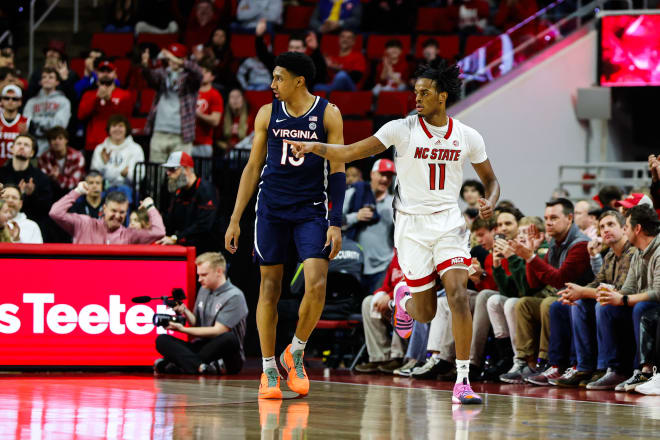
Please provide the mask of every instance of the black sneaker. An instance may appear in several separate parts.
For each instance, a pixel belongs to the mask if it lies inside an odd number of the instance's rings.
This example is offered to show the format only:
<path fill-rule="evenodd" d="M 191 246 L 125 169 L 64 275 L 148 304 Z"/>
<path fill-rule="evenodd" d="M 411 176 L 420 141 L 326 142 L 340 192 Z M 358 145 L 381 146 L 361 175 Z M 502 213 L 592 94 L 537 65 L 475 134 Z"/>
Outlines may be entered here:
<path fill-rule="evenodd" d="M 556 385 L 560 387 L 575 388 L 579 387 L 580 383 L 584 380 L 590 380 L 594 372 L 590 371 L 579 371 L 573 367 L 572 367 L 566 371 L 562 377 L 556 381 Z"/>

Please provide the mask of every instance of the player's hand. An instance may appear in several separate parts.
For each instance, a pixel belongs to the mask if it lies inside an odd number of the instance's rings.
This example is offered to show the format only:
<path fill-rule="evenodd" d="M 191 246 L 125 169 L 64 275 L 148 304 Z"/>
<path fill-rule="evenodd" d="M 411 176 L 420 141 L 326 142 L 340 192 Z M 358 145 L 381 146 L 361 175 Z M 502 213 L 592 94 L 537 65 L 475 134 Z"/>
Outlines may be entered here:
<path fill-rule="evenodd" d="M 492 217 L 493 215 L 493 208 L 489 200 L 488 200 L 484 198 L 480 198 L 478 201 L 479 207 L 479 216 L 483 219 L 488 219 Z"/>
<path fill-rule="evenodd" d="M 87 194 L 89 189 L 88 184 L 84 181 L 80 181 L 82 182 L 79 182 L 75 189 L 75 191 L 79 193 L 81 195 L 85 195 Z"/>
<path fill-rule="evenodd" d="M 342 242 L 341 229 L 336 226 L 329 226 L 327 233 L 327 239 L 324 248 L 325 248 L 331 245 L 331 252 L 328 258 L 331 260 L 338 254 L 342 246 Z"/>
<path fill-rule="evenodd" d="M 238 222 L 231 222 L 228 227 L 225 236 L 225 249 L 233 254 L 237 251 L 238 247 L 238 241 L 240 234 L 240 227 Z"/>
<path fill-rule="evenodd" d="M 283 142 L 290 144 L 292 152 L 296 158 L 302 158 L 305 154 L 313 152 L 315 143 L 309 142 L 291 141 L 287 140 Z"/>

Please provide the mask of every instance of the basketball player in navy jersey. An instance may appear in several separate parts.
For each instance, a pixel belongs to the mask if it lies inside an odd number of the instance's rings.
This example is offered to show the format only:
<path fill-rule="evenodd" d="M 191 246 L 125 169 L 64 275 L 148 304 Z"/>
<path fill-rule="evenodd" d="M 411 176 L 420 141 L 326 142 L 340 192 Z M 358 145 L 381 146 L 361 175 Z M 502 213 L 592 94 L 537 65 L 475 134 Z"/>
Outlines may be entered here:
<path fill-rule="evenodd" d="M 485 187 L 487 198 L 478 199 L 481 218 L 489 218 L 499 197 L 500 187 L 486 154 L 484 140 L 476 130 L 447 115 L 446 108 L 447 102 L 457 98 L 460 90 L 459 68 L 440 59 L 416 72 L 415 90 L 417 115 L 388 122 L 375 135 L 350 145 L 330 145 L 316 141 L 291 140 L 297 158 L 310 153 L 335 161 L 348 162 L 380 153 L 393 144 L 395 148 L 394 160 L 397 172 L 394 206 L 396 214 L 394 240 L 405 281 L 394 288 L 394 326 L 398 334 L 404 338 L 410 336 L 413 318 L 421 322 L 428 322 L 435 316 L 437 303 L 436 290 L 436 277 L 441 278 L 452 314 L 452 328 L 455 341 L 457 378 L 451 401 L 456 404 L 479 404 L 483 401 L 471 388 L 468 377 L 472 334 L 472 322 L 467 293 L 468 274 L 471 267 L 468 231 L 457 201 L 463 178 L 463 164 L 469 160 Z"/>
<path fill-rule="evenodd" d="M 275 96 L 273 102 L 260 108 L 255 121 L 255 133 L 250 157 L 242 175 L 235 205 L 225 237 L 225 248 L 232 253 L 236 253 L 240 232 L 239 221 L 258 184 L 255 229 L 254 252 L 260 264 L 261 282 L 256 317 L 263 359 L 263 370 L 258 398 L 281 399 L 280 377 L 275 358 L 275 342 L 277 319 L 277 304 L 280 296 L 284 264 L 290 240 L 294 240 L 299 258 L 303 263 L 305 280 L 305 292 L 299 311 L 299 319 L 293 341 L 280 356 L 280 362 L 287 375 L 287 384 L 291 390 L 305 396 L 309 390 L 309 381 L 303 365 L 303 349 L 320 317 L 325 302 L 328 262 L 341 250 L 341 233 L 342 211 L 345 188 L 345 171 L 343 162 L 330 161 L 313 154 L 300 159 L 294 156 L 287 139 L 310 140 L 343 145 L 343 123 L 339 109 L 325 99 L 310 94 L 308 88 L 314 78 L 315 68 L 311 58 L 301 53 L 288 52 L 276 57 L 271 87 Z M 330 200 L 333 208 L 328 210 Z"/>

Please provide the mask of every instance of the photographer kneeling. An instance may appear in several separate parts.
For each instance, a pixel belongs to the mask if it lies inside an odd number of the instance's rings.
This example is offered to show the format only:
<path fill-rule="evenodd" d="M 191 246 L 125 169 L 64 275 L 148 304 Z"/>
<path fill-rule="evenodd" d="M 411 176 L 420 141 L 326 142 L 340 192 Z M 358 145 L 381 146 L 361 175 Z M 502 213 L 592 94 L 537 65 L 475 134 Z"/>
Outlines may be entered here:
<path fill-rule="evenodd" d="M 244 294 L 225 277 L 226 263 L 224 256 L 219 253 L 208 252 L 200 255 L 196 260 L 198 279 L 201 285 L 196 299 L 193 313 L 183 303 L 173 308 L 177 314 L 184 315 L 190 327 L 171 321 L 167 329 L 185 333 L 194 337 L 190 343 L 166 334 L 158 336 L 156 340 L 156 349 L 164 357 L 155 362 L 154 367 L 155 371 L 161 373 L 211 374 L 225 372 L 229 374 L 237 374 L 241 369 L 245 359 L 243 340 L 245 335 L 248 310 Z M 218 372 L 218 364 L 224 364 L 224 370 L 221 366 Z"/>

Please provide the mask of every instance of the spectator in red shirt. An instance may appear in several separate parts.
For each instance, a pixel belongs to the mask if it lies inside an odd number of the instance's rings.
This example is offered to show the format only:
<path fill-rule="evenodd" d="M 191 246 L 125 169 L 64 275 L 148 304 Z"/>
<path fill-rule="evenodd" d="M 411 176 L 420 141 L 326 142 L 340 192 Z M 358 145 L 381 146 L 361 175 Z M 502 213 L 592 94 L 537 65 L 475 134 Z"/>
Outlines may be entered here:
<path fill-rule="evenodd" d="M 329 69 L 334 76 L 330 84 L 317 84 L 314 89 L 316 91 L 324 91 L 327 93 L 337 90 L 348 91 L 355 91 L 359 83 L 363 78 L 366 72 L 367 66 L 366 60 L 359 48 L 355 48 L 355 34 L 352 30 L 344 29 L 339 36 L 339 42 L 340 50 L 338 56 L 326 56 L 326 63 Z"/>
<path fill-rule="evenodd" d="M 198 0 L 194 7 L 193 11 L 190 15 L 184 36 L 184 43 L 190 48 L 199 44 L 205 44 L 212 35 L 218 24 L 219 18 L 214 5 L 210 0 Z"/>
<path fill-rule="evenodd" d="M 403 47 L 401 41 L 396 39 L 392 39 L 386 42 L 383 58 L 377 67 L 376 78 L 376 84 L 373 89 L 373 93 L 376 97 L 382 91 L 401 91 L 407 89 L 407 84 L 410 74 L 410 68 L 403 54 Z"/>
<path fill-rule="evenodd" d="M 19 110 L 22 104 L 22 91 L 20 87 L 14 84 L 10 84 L 2 87 L 1 100 L 2 106 L 0 109 L 0 166 L 3 166 L 11 157 L 11 150 L 14 140 L 21 134 L 27 133 L 29 124 L 29 119 L 19 113 Z"/>
<path fill-rule="evenodd" d="M 58 126 L 48 131 L 46 136 L 49 142 L 49 149 L 39 157 L 38 162 L 40 170 L 50 178 L 53 188 L 53 192 L 56 198 L 59 198 L 71 190 L 75 188 L 84 175 L 85 163 L 83 154 L 68 145 L 69 139 L 69 135 L 66 129 Z"/>
<path fill-rule="evenodd" d="M 247 103 L 240 89 L 234 89 L 229 93 L 228 102 L 228 107 L 222 119 L 222 123 L 218 126 L 219 133 L 216 144 L 226 152 L 232 150 L 236 145 L 250 134 L 253 130 L 253 119 L 250 115 Z"/>
<path fill-rule="evenodd" d="M 222 97 L 218 91 L 212 87 L 215 76 L 213 72 L 213 66 L 211 62 L 204 60 L 200 64 L 203 76 L 197 100 L 195 138 L 192 153 L 192 157 L 212 157 L 213 153 L 213 131 L 220 123 L 223 111 L 223 101 Z"/>
<path fill-rule="evenodd" d="M 504 31 L 518 24 L 534 14 L 539 10 L 535 0 L 502 0 L 496 13 L 493 21 L 495 26 L 502 31 Z M 533 32 L 532 28 L 529 32 Z"/>
<path fill-rule="evenodd" d="M 97 68 L 98 88 L 84 93 L 78 109 L 78 117 L 81 121 L 88 120 L 85 147 L 86 151 L 92 151 L 106 139 L 106 128 L 109 117 L 114 114 L 121 114 L 129 118 L 132 112 L 132 100 L 130 92 L 116 86 L 115 82 L 117 74 L 115 65 L 106 60 L 99 63 Z"/>

